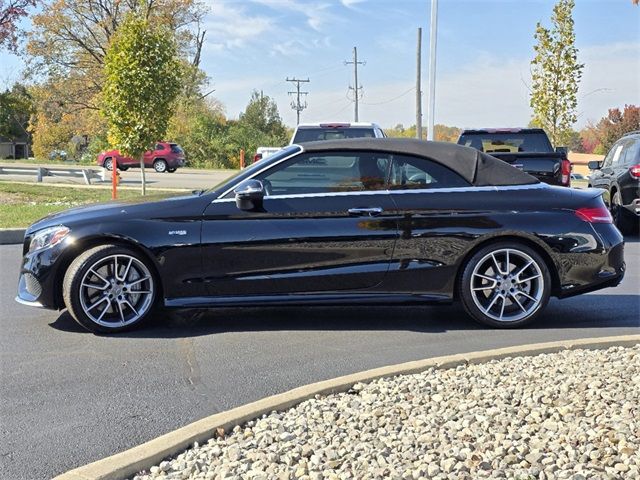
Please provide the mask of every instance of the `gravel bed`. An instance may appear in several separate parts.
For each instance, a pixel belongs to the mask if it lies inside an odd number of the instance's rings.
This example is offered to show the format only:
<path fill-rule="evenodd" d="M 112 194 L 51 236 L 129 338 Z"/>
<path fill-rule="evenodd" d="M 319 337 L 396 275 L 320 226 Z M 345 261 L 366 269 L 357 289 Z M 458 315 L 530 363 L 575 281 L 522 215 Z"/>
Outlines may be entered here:
<path fill-rule="evenodd" d="M 273 412 L 190 449 L 135 476 L 133 480 L 164 479 L 393 479 L 573 479 L 640 479 L 640 345 L 630 348 L 616 347 L 605 350 L 576 350 L 528 357 L 510 358 L 477 365 L 460 366 L 454 369 L 430 369 L 422 373 L 382 379 L 366 384 L 355 384 L 349 392 L 310 399 L 284 412 Z"/>

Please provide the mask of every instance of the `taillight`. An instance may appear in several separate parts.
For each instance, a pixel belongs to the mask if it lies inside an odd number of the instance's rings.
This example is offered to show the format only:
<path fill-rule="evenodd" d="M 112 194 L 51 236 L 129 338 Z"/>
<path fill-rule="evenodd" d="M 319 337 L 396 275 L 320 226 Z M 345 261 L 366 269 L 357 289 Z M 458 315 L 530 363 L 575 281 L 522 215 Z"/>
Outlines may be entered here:
<path fill-rule="evenodd" d="M 566 186 L 570 186 L 571 165 L 570 161 L 567 159 L 563 159 L 561 162 L 561 183 Z"/>
<path fill-rule="evenodd" d="M 640 164 L 638 164 L 630 167 L 629 170 L 630 175 L 635 178 L 640 178 Z"/>
<path fill-rule="evenodd" d="M 591 223 L 614 223 L 609 210 L 603 205 L 598 207 L 585 208 L 581 208 L 575 211 L 576 215 L 582 220 Z"/>
<path fill-rule="evenodd" d="M 262 159 L 262 154 L 260 153 L 258 153 L 254 155 L 253 159 L 253 163 L 254 163 Z"/>

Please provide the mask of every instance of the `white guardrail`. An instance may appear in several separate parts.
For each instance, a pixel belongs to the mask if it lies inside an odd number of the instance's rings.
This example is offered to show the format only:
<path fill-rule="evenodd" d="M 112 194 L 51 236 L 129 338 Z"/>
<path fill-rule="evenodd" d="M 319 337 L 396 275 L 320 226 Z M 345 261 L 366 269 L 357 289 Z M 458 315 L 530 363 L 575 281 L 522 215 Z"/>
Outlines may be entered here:
<path fill-rule="evenodd" d="M 91 180 L 104 180 L 104 171 L 86 168 L 51 167 L 38 167 L 12 166 L 0 165 L 0 175 L 33 175 L 37 176 L 37 182 L 42 182 L 44 176 L 61 177 L 68 177 L 83 178 L 87 185 L 91 185 Z"/>

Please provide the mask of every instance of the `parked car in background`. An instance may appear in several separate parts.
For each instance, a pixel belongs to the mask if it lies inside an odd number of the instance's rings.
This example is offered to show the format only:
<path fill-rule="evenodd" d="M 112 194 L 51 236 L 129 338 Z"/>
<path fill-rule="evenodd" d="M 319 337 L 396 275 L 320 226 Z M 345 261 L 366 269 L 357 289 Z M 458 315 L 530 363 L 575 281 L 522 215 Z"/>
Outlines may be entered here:
<path fill-rule="evenodd" d="M 182 148 L 176 143 L 164 142 L 158 142 L 152 150 L 144 153 L 144 163 L 145 167 L 153 168 L 158 173 L 167 172 L 171 173 L 176 171 L 176 169 L 185 165 L 185 154 Z M 103 167 L 108 170 L 112 170 L 115 161 L 117 164 L 117 168 L 124 171 L 132 167 L 139 167 L 140 163 L 138 159 L 135 159 L 121 155 L 118 149 L 99 153 L 97 160 L 98 165 Z"/>
<path fill-rule="evenodd" d="M 63 150 L 54 150 L 50 152 L 48 156 L 49 160 L 56 161 L 66 161 L 68 157 L 67 151 Z"/>
<path fill-rule="evenodd" d="M 617 285 L 624 278 L 624 242 L 601 197 L 602 190 L 576 190 L 549 186 L 491 156 L 455 144 L 404 139 L 355 139 L 291 145 L 207 191 L 197 190 L 187 194 L 87 206 L 53 214 L 28 227 L 25 235 L 17 301 L 27 305 L 66 310 L 82 327 L 95 332 L 115 332 L 131 328 L 152 315 L 154 305 L 179 308 L 285 305 L 389 304 L 450 303 L 458 299 L 472 318 L 491 327 L 520 327 L 539 318 L 551 296 L 563 298 Z"/>
<path fill-rule="evenodd" d="M 625 135 L 615 143 L 602 161 L 591 161 L 588 165 L 592 172 L 589 178 L 589 186 L 606 189 L 608 193 L 606 199 L 616 226 L 624 233 L 631 233 L 639 228 L 640 220 L 640 130 Z"/>
<path fill-rule="evenodd" d="M 297 126 L 291 139 L 290 144 L 298 144 L 315 141 L 361 138 L 385 138 L 386 136 L 381 128 L 376 123 L 362 122 L 355 122 L 353 123 L 302 123 Z"/>
<path fill-rule="evenodd" d="M 500 159 L 526 172 L 548 184 L 562 186 L 570 186 L 571 164 L 567 157 L 566 147 L 559 147 L 554 150 L 548 137 L 543 129 L 535 128 L 501 128 L 499 129 L 473 129 L 463 130 L 458 140 L 458 144 L 471 147 Z"/>
<path fill-rule="evenodd" d="M 281 148 L 279 147 L 259 147 L 256 152 L 256 153 L 253 158 L 253 163 L 254 163 L 268 157 L 269 156 L 281 150 Z"/>
<path fill-rule="evenodd" d="M 295 129 L 289 144 L 298 144 L 315 141 L 361 138 L 385 138 L 386 136 L 380 126 L 374 123 L 366 122 L 343 123 L 339 122 L 331 123 L 301 123 Z M 253 162 L 254 163 L 282 149 L 281 148 L 269 147 L 259 147 L 254 157 Z"/>

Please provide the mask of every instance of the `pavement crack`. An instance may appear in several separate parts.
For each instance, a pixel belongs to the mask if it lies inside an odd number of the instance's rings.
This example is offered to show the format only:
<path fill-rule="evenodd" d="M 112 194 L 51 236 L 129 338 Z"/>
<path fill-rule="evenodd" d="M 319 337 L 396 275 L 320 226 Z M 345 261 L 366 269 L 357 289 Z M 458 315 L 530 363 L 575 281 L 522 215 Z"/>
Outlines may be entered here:
<path fill-rule="evenodd" d="M 188 338 L 183 338 L 178 340 L 179 353 L 182 360 L 185 380 L 186 384 L 194 391 L 201 382 L 200 367 L 195 352 L 194 343 L 192 339 Z"/>

